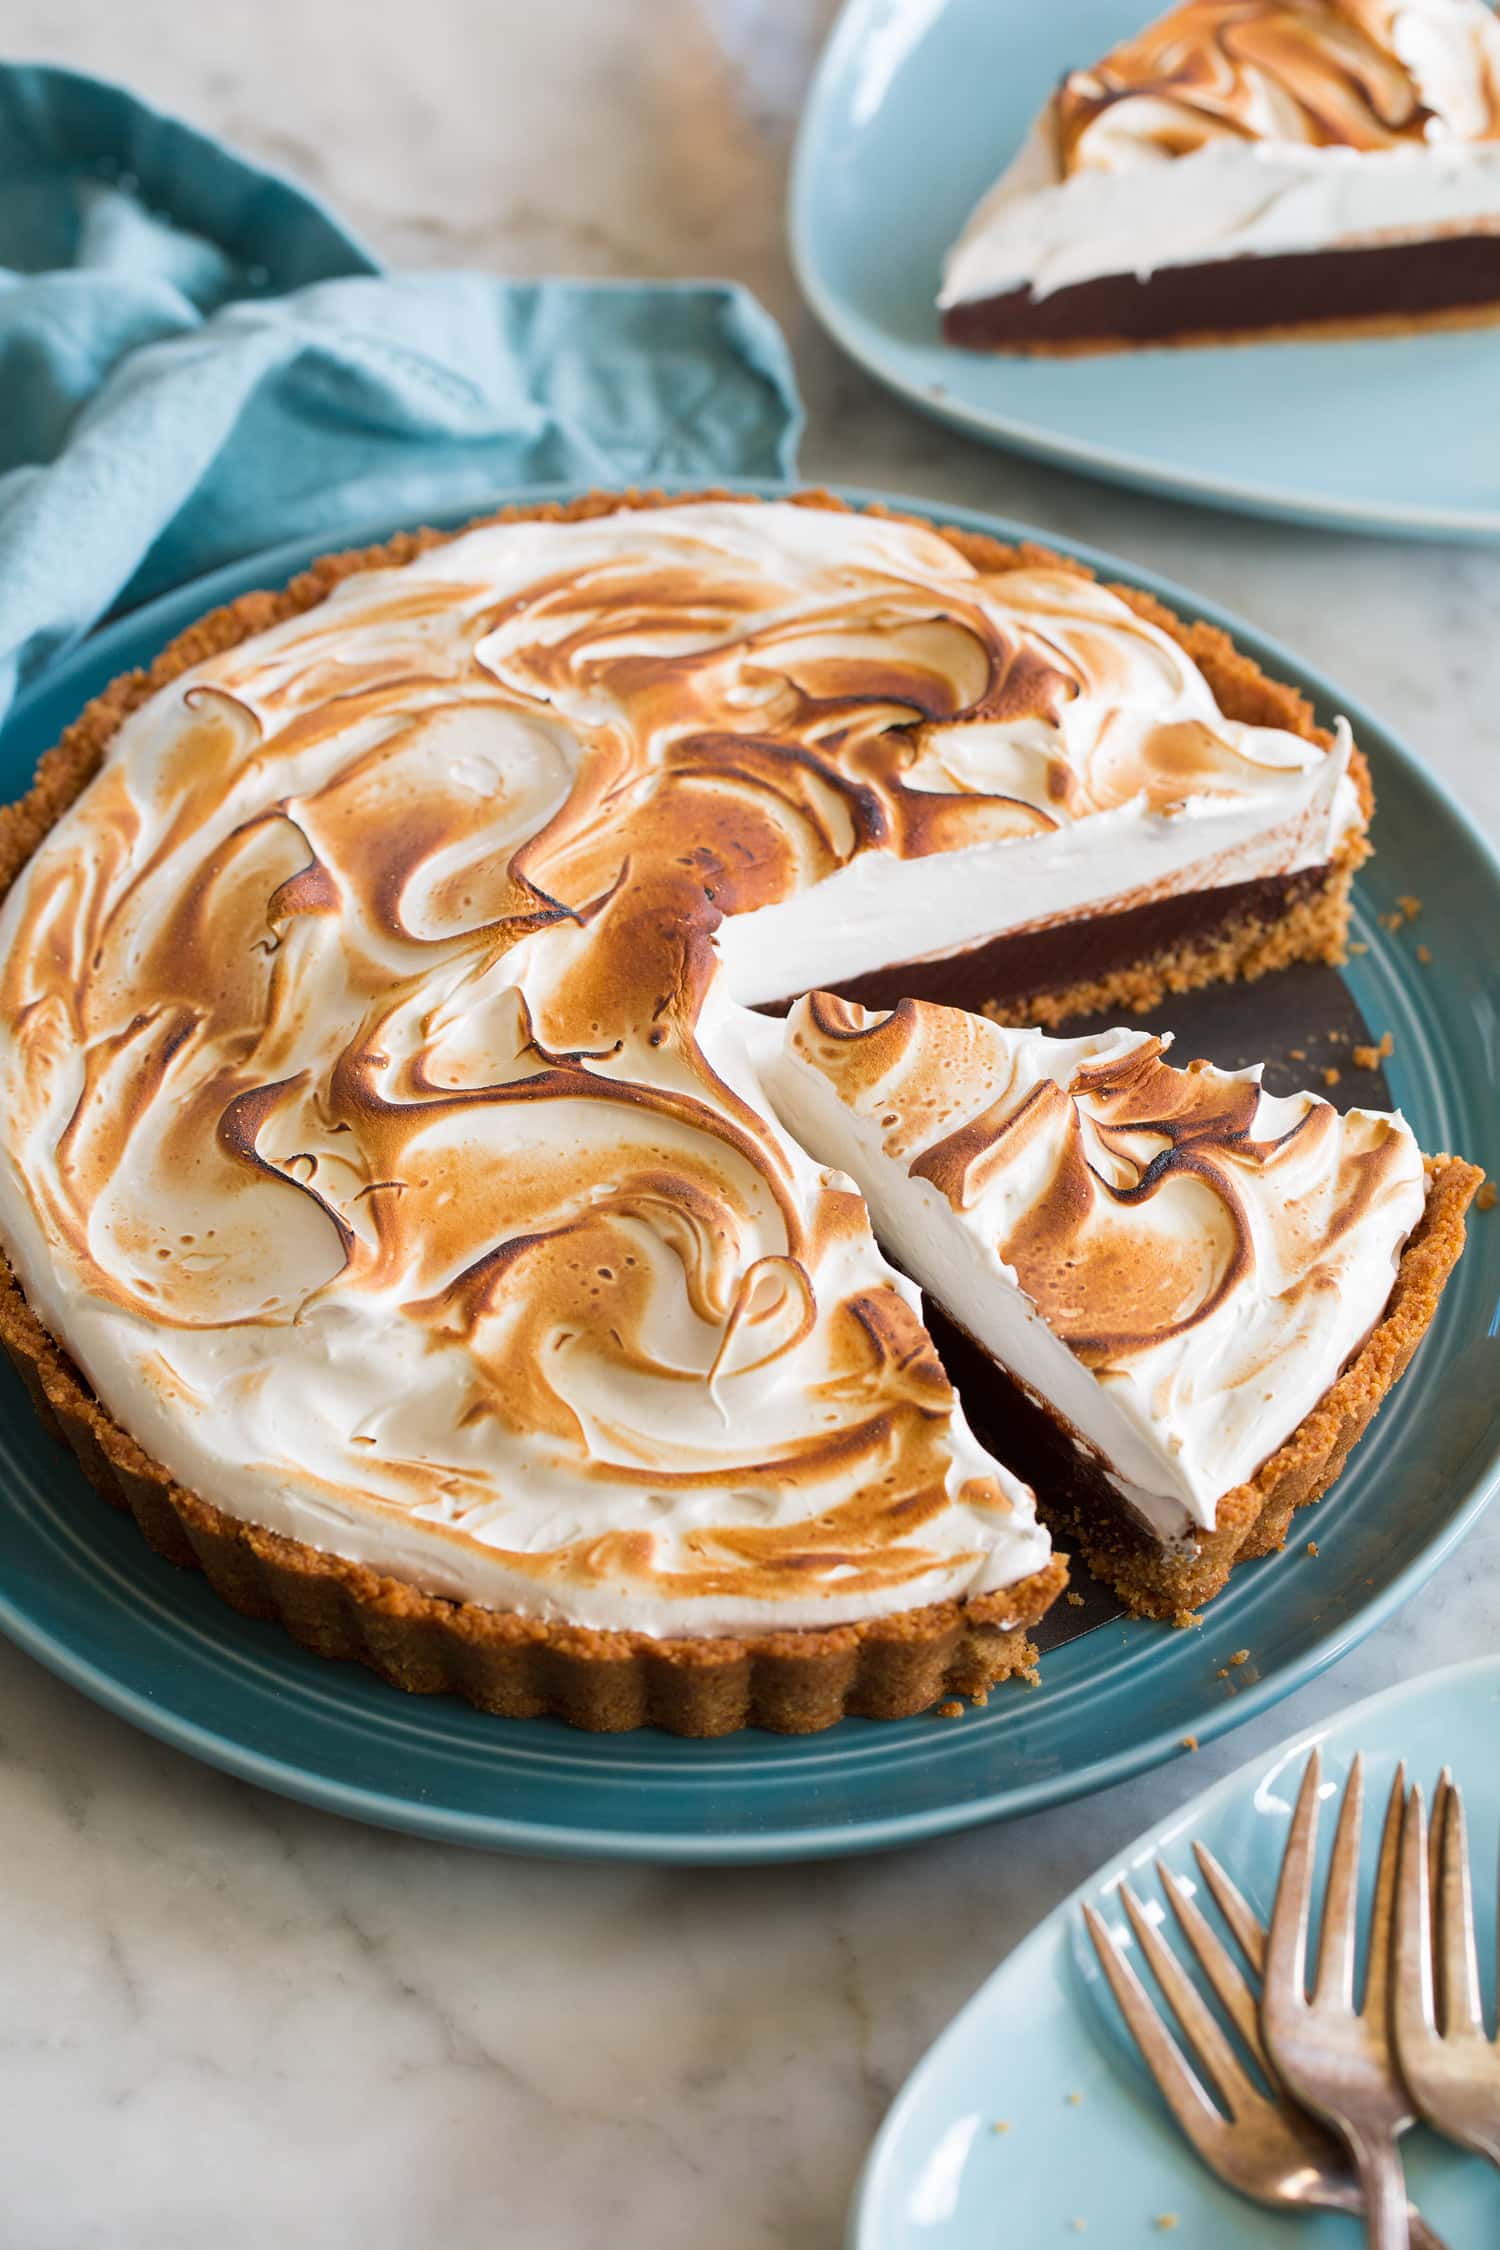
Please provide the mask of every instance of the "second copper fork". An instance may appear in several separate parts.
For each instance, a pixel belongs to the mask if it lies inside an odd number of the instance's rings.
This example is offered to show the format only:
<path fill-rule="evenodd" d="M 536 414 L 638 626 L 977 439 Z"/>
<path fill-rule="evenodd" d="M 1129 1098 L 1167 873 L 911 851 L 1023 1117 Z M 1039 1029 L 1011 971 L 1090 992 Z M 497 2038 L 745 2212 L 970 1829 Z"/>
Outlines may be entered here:
<path fill-rule="evenodd" d="M 1450 1782 L 1434 1800 L 1431 1870 L 1422 1791 L 1414 1787 L 1404 1817 L 1393 1962 L 1392 2022 L 1402 2073 L 1424 2118 L 1444 2135 L 1500 2165 L 1500 2031 L 1493 2042 L 1486 2036 L 1479 1985 L 1464 1808 L 1460 1790 Z"/>
<path fill-rule="evenodd" d="M 1271 2061 L 1294 2097 L 1332 2126 L 1349 2149 L 1364 2195 L 1368 2240 L 1373 2250 L 1408 2250 L 1406 2186 L 1396 2140 L 1414 2118 L 1412 2103 L 1397 2073 L 1389 2023 L 1389 1955 L 1399 1842 L 1405 1797 L 1404 1769 L 1398 1767 L 1384 1822 L 1369 1926 L 1365 1982 L 1359 2007 L 1354 1996 L 1363 1772 L 1359 1756 L 1352 1761 L 1335 1835 L 1322 1914 L 1317 1975 L 1312 1996 L 1306 1990 L 1306 1963 L 1313 1888 L 1321 1762 L 1316 1748 L 1308 1759 L 1281 1869 L 1268 1939 L 1261 2003 L 1262 2030 Z"/>

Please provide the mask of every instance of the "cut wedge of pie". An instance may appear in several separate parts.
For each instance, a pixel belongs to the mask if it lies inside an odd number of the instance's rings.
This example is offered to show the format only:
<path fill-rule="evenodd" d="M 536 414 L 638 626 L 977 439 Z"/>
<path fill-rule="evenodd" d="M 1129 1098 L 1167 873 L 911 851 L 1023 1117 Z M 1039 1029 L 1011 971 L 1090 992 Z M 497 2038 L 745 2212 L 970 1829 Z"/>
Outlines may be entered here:
<path fill-rule="evenodd" d="M 1464 1211 L 1482 1176 L 1459 1159 L 1424 1159 L 1400 1115 L 1338 1110 L 1311 1093 L 1276 1099 L 1261 1089 L 1259 1072 L 1167 1063 L 1166 1041 L 1136 1029 L 1065 1040 L 930 1004 L 905 1003 L 882 1015 L 814 994 L 793 1009 L 767 1076 L 774 1100 L 803 1146 L 858 1179 L 883 1246 L 926 1292 L 941 1350 L 975 1417 L 1036 1486 L 1043 1514 L 1137 1610 L 1179 1616 L 1216 1592 L 1235 1562 L 1282 1544 L 1292 1510 L 1324 1493 L 1422 1337 L 1464 1239 Z"/>
<path fill-rule="evenodd" d="M 1011 165 L 974 212 L 948 257 L 940 299 L 945 337 L 970 348 L 1061 354 L 1137 346 L 1397 332 L 1488 321 L 1500 316 L 1500 26 L 1484 0 L 1186 0 L 1094 64 L 1064 76 Z"/>

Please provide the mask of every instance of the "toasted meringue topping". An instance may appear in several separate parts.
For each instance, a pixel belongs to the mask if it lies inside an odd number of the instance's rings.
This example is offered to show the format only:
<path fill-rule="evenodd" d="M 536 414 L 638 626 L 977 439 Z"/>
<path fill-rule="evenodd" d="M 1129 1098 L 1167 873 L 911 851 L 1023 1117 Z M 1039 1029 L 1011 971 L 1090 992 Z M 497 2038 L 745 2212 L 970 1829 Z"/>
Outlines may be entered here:
<path fill-rule="evenodd" d="M 0 920 L 0 1233 L 35 1306 L 118 1417 L 180 1481 L 253 1520 L 443 1592 L 587 1624 L 711 1632 L 848 1619 L 1012 1584 L 1046 1558 L 1027 1492 L 974 1442 L 921 1327 L 913 1290 L 881 1261 L 852 1188 L 820 1174 L 775 1122 L 757 1075 L 764 1028 L 736 1006 L 885 963 L 893 946 L 936 952 L 1078 904 L 1318 863 L 1351 813 L 1346 750 L 1227 720 L 1185 652 L 1111 593 L 1057 568 L 982 574 L 938 536 L 901 524 L 791 506 L 722 503 L 489 527 L 342 586 L 325 603 L 186 672 L 125 722 L 99 775 L 22 871 Z"/>
<path fill-rule="evenodd" d="M 1337 1111 L 1310 1093 L 1277 1100 L 1261 1091 L 1258 1070 L 1228 1073 L 1200 1061 L 1178 1070 L 1162 1060 L 1168 1041 L 1128 1029 L 1071 1041 L 1007 1029 L 952 1009 L 908 1001 L 884 1017 L 818 993 L 794 1008 L 767 1082 L 784 1119 L 807 1148 L 859 1178 L 884 1245 L 987 1349 L 1094 1447 L 1125 1497 L 1162 1533 L 1214 1522 L 1217 1503 L 1273 1453 L 1326 1389 L 1385 1309 L 1401 1247 L 1424 1208 L 1423 1160 L 1400 1116 Z"/>
<path fill-rule="evenodd" d="M 1105 274 L 1134 273 L 1248 253 L 1289 253 L 1500 227 L 1500 26 L 1484 0 L 1186 0 L 1093 66 L 1066 74 L 1021 154 L 975 212 L 950 257 L 941 300 L 946 306 L 1028 286 L 1036 296 Z"/>

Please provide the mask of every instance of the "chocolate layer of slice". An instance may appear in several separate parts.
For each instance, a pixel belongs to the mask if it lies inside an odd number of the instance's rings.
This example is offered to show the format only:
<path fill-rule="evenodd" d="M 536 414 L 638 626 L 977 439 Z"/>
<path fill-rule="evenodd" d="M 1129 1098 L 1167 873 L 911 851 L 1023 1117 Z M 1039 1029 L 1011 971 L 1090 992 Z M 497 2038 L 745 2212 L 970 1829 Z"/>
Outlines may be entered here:
<path fill-rule="evenodd" d="M 948 307 L 942 319 L 944 337 L 953 344 L 976 349 L 1102 350 L 1123 344 L 1169 343 L 1182 338 L 1244 339 L 1273 330 L 1352 328 L 1367 323 L 1417 325 L 1442 314 L 1489 312 L 1500 319 L 1500 232 L 1287 255 L 1249 255 L 1160 269 L 1145 275 L 1113 273 L 1037 295 L 1025 287 Z"/>

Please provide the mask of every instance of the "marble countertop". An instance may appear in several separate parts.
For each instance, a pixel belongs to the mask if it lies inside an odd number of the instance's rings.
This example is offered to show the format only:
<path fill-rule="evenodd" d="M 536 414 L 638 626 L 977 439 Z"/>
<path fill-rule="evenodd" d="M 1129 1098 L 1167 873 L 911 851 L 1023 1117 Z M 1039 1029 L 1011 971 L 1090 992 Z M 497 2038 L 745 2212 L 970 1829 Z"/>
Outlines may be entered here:
<path fill-rule="evenodd" d="M 600 1869 L 507 1862 L 364 1830 L 255 1792 L 144 1739 L 0 1645 L 0 2237 L 28 2250 L 340 2250 L 491 2250 L 765 2250 L 835 2245 L 860 2159 L 891 2095 L 943 2023 L 1004 1952 L 1105 1855 L 1224 1771 L 1376 1687 L 1492 1648 L 1500 1590 L 1499 1510 L 1404 1617 L 1273 1712 L 1212 1747 L 1078 1806 L 871 1861 L 740 1873 Z M 9 0 L 7 48 L 115 75 L 314 184 L 394 261 L 585 273 L 731 273 L 753 286 L 787 327 L 809 409 L 807 473 L 987 507 L 1123 552 L 1217 597 L 1291 643 L 1387 717 L 1500 838 L 1500 553 L 1294 531 L 1116 491 L 993 452 L 909 414 L 833 351 L 798 302 L 783 249 L 781 199 L 793 125 L 831 0 L 264 0 L 233 10 L 182 0 Z"/>

